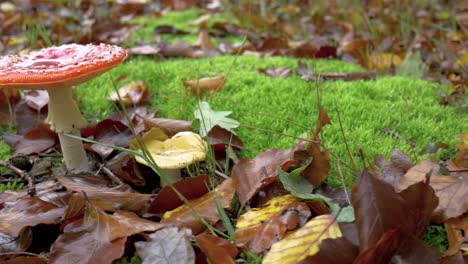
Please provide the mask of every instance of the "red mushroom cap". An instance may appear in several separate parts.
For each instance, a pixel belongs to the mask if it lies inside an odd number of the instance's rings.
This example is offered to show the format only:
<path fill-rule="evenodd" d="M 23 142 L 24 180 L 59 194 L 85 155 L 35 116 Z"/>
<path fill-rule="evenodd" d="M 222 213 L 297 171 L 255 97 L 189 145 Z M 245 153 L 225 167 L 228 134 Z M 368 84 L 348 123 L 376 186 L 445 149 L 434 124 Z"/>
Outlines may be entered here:
<path fill-rule="evenodd" d="M 120 47 L 104 44 L 95 45 L 91 44 L 85 45 L 71 44 L 46 48 L 40 50 L 34 51 L 22 56 L 11 55 L 0 57 L 0 88 L 10 88 L 39 89 L 43 90 L 77 85 L 105 72 L 121 63 L 127 56 L 126 51 Z"/>

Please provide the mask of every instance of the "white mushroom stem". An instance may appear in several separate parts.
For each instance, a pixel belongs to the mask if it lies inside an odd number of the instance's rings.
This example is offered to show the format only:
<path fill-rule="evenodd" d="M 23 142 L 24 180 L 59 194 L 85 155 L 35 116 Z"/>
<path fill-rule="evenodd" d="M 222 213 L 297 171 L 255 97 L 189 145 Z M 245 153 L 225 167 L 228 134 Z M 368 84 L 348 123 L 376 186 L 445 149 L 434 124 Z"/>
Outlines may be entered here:
<path fill-rule="evenodd" d="M 181 169 L 161 169 L 162 172 L 171 183 L 174 183 L 181 180 L 182 179 L 181 174 Z M 160 184 L 161 187 L 164 187 L 168 185 L 161 177 Z"/>
<path fill-rule="evenodd" d="M 64 133 L 80 136 L 80 128 L 86 125 L 86 121 L 82 116 L 72 97 L 72 87 L 55 87 L 48 90 L 49 98 L 47 122 L 50 124 L 52 130 L 56 131 L 58 133 L 63 156 L 66 167 L 69 171 L 78 172 L 89 171 L 89 162 L 81 140 L 64 135 Z"/>

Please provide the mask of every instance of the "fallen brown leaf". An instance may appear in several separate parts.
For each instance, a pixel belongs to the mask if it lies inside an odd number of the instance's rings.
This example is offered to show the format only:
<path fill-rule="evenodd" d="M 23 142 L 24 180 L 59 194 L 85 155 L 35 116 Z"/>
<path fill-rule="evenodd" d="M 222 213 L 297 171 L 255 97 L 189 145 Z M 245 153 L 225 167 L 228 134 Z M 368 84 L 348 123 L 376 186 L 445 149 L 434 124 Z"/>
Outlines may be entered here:
<path fill-rule="evenodd" d="M 219 237 L 209 234 L 204 233 L 196 236 L 195 239 L 203 252 L 207 256 L 211 263 L 216 264 L 232 264 L 236 263 L 235 258 L 239 252 L 235 246 L 229 241 Z"/>
<path fill-rule="evenodd" d="M 148 206 L 149 202 L 153 199 L 154 195 L 131 192 L 131 188 L 123 186 L 116 188 L 107 188 L 100 186 L 87 184 L 83 179 L 77 176 L 71 177 L 58 176 L 57 179 L 59 183 L 65 187 L 69 191 L 79 193 L 84 192 L 92 204 L 102 210 L 107 211 L 125 210 L 130 211 L 138 211 Z"/>
<path fill-rule="evenodd" d="M 439 199 L 439 204 L 436 209 L 433 216 L 433 220 L 439 223 L 441 223 L 450 218 L 457 217 L 468 211 L 468 175 L 461 173 L 452 173 L 449 175 L 438 175 L 440 166 L 429 160 L 424 160 L 408 170 L 408 172 L 400 178 L 395 187 L 398 190 L 403 190 L 415 183 L 425 180 L 426 174 L 431 174 L 430 184 L 434 189 L 436 194 Z"/>
<path fill-rule="evenodd" d="M 233 167 L 231 172 L 232 178 L 238 181 L 237 193 L 241 204 L 244 204 L 250 200 L 259 190 L 273 182 L 278 178 L 277 168 L 293 162 L 293 156 L 295 149 L 282 150 L 278 149 L 269 149 L 256 156 L 252 161 L 244 158 L 240 159 L 238 163 Z"/>
<path fill-rule="evenodd" d="M 60 222 L 65 212 L 65 207 L 61 207 L 51 203 L 42 200 L 36 197 L 19 198 L 15 203 L 7 205 L 0 211 L 0 232 L 9 236 L 16 237 L 20 234 L 25 227 L 38 225 L 39 224 L 54 224 Z"/>
<path fill-rule="evenodd" d="M 69 224 L 65 227 L 64 232 L 52 245 L 49 259 L 49 263 L 67 263 L 71 261 L 75 262 L 90 263 L 111 263 L 116 259 L 122 256 L 124 252 L 125 243 L 128 236 L 146 231 L 155 231 L 163 227 L 161 224 L 140 218 L 136 214 L 126 211 L 117 211 L 111 215 L 106 213 L 99 208 L 95 206 L 90 202 L 81 202 L 80 199 L 70 199 L 70 201 L 85 205 L 84 212 L 84 216 L 80 219 Z M 81 194 L 77 194 L 81 199 L 84 200 Z"/>
<path fill-rule="evenodd" d="M 196 199 L 189 201 L 190 207 L 185 204 L 172 211 L 166 212 L 162 219 L 161 223 L 168 225 L 174 225 L 180 227 L 190 228 L 194 234 L 200 233 L 204 228 L 198 219 L 203 219 L 210 224 L 214 224 L 219 221 L 220 217 L 216 208 L 216 201 L 219 200 L 223 208 L 229 208 L 235 193 L 237 184 L 235 179 L 229 178 L 215 188 L 214 190 Z M 216 193 L 219 199 L 214 199 Z M 193 211 L 189 208 L 193 208 Z"/>

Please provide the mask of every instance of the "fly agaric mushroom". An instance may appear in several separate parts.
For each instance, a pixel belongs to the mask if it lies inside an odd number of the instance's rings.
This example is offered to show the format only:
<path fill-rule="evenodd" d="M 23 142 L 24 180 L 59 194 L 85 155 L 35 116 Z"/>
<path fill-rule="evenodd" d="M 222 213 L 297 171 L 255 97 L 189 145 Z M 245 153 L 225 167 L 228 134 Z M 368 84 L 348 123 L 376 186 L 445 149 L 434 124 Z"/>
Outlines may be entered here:
<path fill-rule="evenodd" d="M 171 183 L 181 180 L 181 170 L 195 162 L 200 161 L 204 161 L 206 158 L 207 145 L 198 134 L 188 131 L 182 131 L 169 138 L 158 128 L 151 130 L 140 139 L 151 155 L 154 161 Z M 134 139 L 130 143 L 131 148 L 138 150 L 139 146 L 138 142 Z M 146 161 L 142 158 L 137 156 L 136 161 L 142 164 L 148 165 Z M 161 180 L 161 186 L 163 187 L 167 184 Z"/>
<path fill-rule="evenodd" d="M 86 123 L 72 97 L 72 87 L 91 79 L 107 71 L 121 63 L 127 56 L 126 51 L 120 47 L 103 44 L 97 45 L 87 44 L 89 45 L 69 44 L 68 45 L 56 46 L 34 51 L 22 56 L 11 55 L 0 57 L 0 89 L 17 88 L 35 90 L 46 90 L 49 96 L 48 113 L 47 121 L 52 129 L 58 133 L 65 164 L 68 170 L 77 172 L 89 170 L 89 165 L 82 141 L 65 135 L 64 133 L 80 136 L 80 130 Z"/>

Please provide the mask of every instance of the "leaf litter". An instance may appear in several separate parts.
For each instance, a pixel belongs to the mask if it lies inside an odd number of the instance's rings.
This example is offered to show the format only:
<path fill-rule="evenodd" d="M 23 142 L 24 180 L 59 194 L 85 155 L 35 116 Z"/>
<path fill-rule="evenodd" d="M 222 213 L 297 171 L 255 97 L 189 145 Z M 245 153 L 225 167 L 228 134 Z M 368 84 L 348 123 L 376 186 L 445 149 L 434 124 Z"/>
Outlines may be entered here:
<path fill-rule="evenodd" d="M 129 130 L 128 120 L 119 114 L 82 130 L 82 135 L 108 145 L 91 144 L 87 146 L 101 166 L 103 178 L 112 175 L 124 181 L 99 180 L 93 175 L 63 176 L 59 169 L 46 169 L 44 177 L 35 179 L 37 193 L 33 198 L 25 191 L 2 193 L 0 203 L 0 241 L 14 239 L 16 244 L 2 243 L 0 252 L 26 251 L 31 249 L 31 237 L 35 235 L 38 227 L 46 226 L 58 234 L 49 251 L 48 261 L 55 264 L 72 259 L 84 261 L 110 263 L 126 254 L 128 243 L 137 248 L 130 252 L 138 255 L 144 263 L 153 263 L 155 259 L 193 263 L 196 254 L 206 257 L 213 263 L 235 263 L 242 254 L 251 251 L 263 256 L 263 262 L 314 263 L 375 263 L 398 259 L 412 263 L 462 262 L 466 249 L 466 178 L 466 134 L 461 135 L 455 160 L 440 165 L 427 159 L 414 164 L 404 153 L 395 150 L 391 161 L 361 172 L 349 198 L 343 190 L 329 190 L 323 183 L 330 172 L 330 151 L 320 144 L 319 133 L 330 121 L 325 111 L 321 111 L 316 126 L 308 141 L 286 150 L 268 149 L 251 160 L 243 158 L 232 163 L 234 153 L 244 148 L 242 142 L 233 131 L 240 123 L 227 117 L 230 111 L 216 112 L 204 101 L 196 113 L 202 136 L 207 137 L 214 152 L 217 165 L 222 159 L 227 175 L 214 177 L 201 171 L 184 171 L 193 176 L 173 185 L 189 201 L 186 205 L 169 185 L 158 190 L 155 172 L 140 164 L 128 153 L 117 154 L 112 147 L 127 147 L 133 135 Z M 173 43 L 145 43 L 129 48 L 130 55 L 197 58 L 221 54 L 253 54 L 259 56 L 280 55 L 301 58 L 338 58 L 357 62 L 368 71 L 360 73 L 315 73 L 313 68 L 300 61 L 295 73 L 305 80 L 326 79 L 341 80 L 374 79 L 377 73 L 384 73 L 440 79 L 452 85 L 452 94 L 442 95 L 441 104 L 457 104 L 465 95 L 466 75 L 460 70 L 467 65 L 458 30 L 443 32 L 432 28 L 405 39 L 386 27 L 386 21 L 402 20 L 372 1 L 366 7 L 377 15 L 367 25 L 372 34 L 361 29 L 351 10 L 344 11 L 351 21 L 343 22 L 336 18 L 308 14 L 293 4 L 287 8 L 275 9 L 267 16 L 244 12 L 250 6 L 240 5 L 232 11 L 243 23 L 211 22 L 209 15 L 191 25 L 200 28 L 192 32 L 180 30 L 168 25 L 156 27 L 153 34 L 198 34 L 198 40 L 194 45 L 181 41 Z M 22 153 L 33 159 L 46 159 L 57 150 L 57 137 L 45 124 L 47 98 L 41 93 L 27 92 L 22 101 L 18 92 L 0 93 L 0 124 L 15 126 L 19 134 L 3 134 L 4 139 L 16 154 Z M 61 16 L 48 28 L 51 40 L 90 42 L 124 43 L 136 26 L 125 21 L 146 12 L 157 18 L 162 12 L 146 5 L 119 1 L 115 7 L 113 21 L 92 9 L 60 7 L 69 16 Z M 129 107 L 130 121 L 139 134 L 157 127 L 170 137 L 178 132 L 192 130 L 192 121 L 156 118 L 147 105 L 149 93 L 144 83 L 136 81 L 119 89 L 124 103 Z M 43 46 L 47 40 L 39 36 L 36 43 L 27 43 L 17 30 L 25 18 L 16 14 L 24 7 L 34 17 L 50 18 L 43 13 L 59 8 L 55 3 L 32 11 L 24 1 L 13 11 L 0 10 L 1 53 Z M 446 225 L 450 246 L 444 257 L 424 244 L 421 239 L 431 220 Z M 193 94 L 218 92 L 225 85 L 226 77 L 217 76 L 184 82 Z M 446 24 L 438 4 L 433 10 L 421 9 L 418 22 L 425 26 L 432 16 Z M 269 76 L 288 78 L 294 69 L 277 67 L 262 70 Z M 314 42 L 293 40 L 306 29 L 317 36 Z M 191 1 L 162 1 L 174 10 L 189 6 Z M 5 259 L 6 263 L 25 263 L 25 257 L 14 253 Z M 224 40 L 226 36 L 247 36 L 245 44 L 231 43 Z M 228 237 L 224 213 L 236 228 L 234 237 Z M 463 25 L 463 9 L 457 8 L 454 24 Z M 340 216 L 350 214 L 355 221 L 340 222 Z M 40 256 L 28 259 L 40 263 L 48 260 Z M 339 8 L 329 3 L 326 9 L 336 12 Z M 210 171 L 210 163 L 205 163 L 201 170 Z M 450 41 L 436 43 L 443 36 Z M 453 56 L 449 50 L 463 50 Z M 284 18 L 303 17 L 299 21 Z M 388 32 L 395 34 L 394 38 L 386 37 Z M 63 25 L 68 25 L 69 32 L 63 31 Z M 282 36 L 274 35 L 273 31 L 281 32 Z M 69 19 L 77 15 L 84 19 Z M 161 256 L 165 250 L 172 254 Z M 114 102 L 116 94 L 110 96 Z"/>

